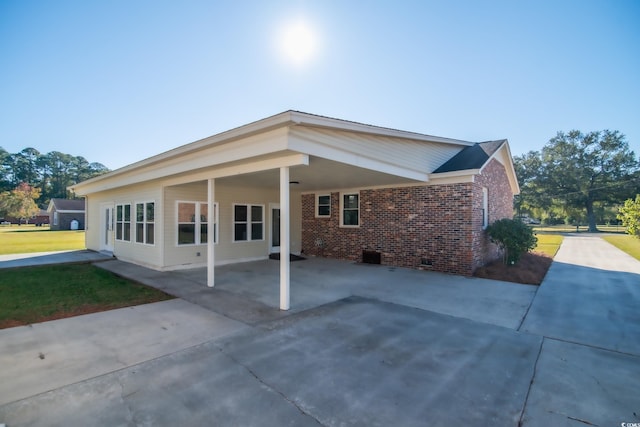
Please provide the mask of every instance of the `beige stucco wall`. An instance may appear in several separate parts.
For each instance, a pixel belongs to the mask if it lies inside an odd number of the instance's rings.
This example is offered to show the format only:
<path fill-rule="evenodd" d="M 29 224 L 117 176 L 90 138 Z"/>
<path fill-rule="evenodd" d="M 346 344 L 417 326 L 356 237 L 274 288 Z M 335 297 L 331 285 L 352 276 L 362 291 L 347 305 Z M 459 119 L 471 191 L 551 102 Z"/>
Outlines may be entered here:
<path fill-rule="evenodd" d="M 163 186 L 161 182 L 125 187 L 119 189 L 92 194 L 87 199 L 87 222 L 86 239 L 87 249 L 100 251 L 104 232 L 101 225 L 102 207 L 104 203 L 123 204 L 131 204 L 134 210 L 136 203 L 153 201 L 155 205 L 155 245 L 136 243 L 133 232 L 134 226 L 132 221 L 132 240 L 128 242 L 112 240 L 114 244 L 113 253 L 117 258 L 156 269 L 172 269 L 201 267 L 206 265 L 207 255 L 207 245 L 177 245 L 177 201 L 207 202 L 207 185 L 206 180 L 187 184 L 172 186 Z M 218 241 L 215 252 L 217 265 L 259 259 L 268 258 L 271 233 L 270 204 L 279 204 L 279 189 L 260 189 L 225 185 L 223 180 L 217 180 L 215 188 L 215 201 L 219 207 L 218 230 Z M 264 239 L 257 241 L 233 242 L 233 207 L 234 203 L 264 205 Z M 291 208 L 291 253 L 300 253 L 301 245 L 301 195 L 292 191 L 290 198 Z"/>
<path fill-rule="evenodd" d="M 88 249 L 98 251 L 102 249 L 101 242 L 104 237 L 104 232 L 101 225 L 102 203 L 125 204 L 131 204 L 133 214 L 136 203 L 145 202 L 155 202 L 155 230 L 163 228 L 163 217 L 159 214 L 162 210 L 162 188 L 156 183 L 145 183 L 147 184 L 133 186 L 92 194 L 87 198 L 86 243 Z M 162 234 L 155 232 L 155 243 L 151 245 L 135 242 L 133 222 L 132 223 L 132 240 L 128 242 L 115 240 L 115 235 L 113 235 L 113 253 L 120 259 L 159 269 L 162 264 Z"/>

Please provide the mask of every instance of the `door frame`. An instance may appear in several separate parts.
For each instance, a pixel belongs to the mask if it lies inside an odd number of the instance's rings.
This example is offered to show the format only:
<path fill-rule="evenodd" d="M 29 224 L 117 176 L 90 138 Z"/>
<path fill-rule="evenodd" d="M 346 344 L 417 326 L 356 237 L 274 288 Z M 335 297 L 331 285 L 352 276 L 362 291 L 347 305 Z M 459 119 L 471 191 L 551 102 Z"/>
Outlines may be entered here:
<path fill-rule="evenodd" d="M 269 253 L 280 253 L 280 246 L 272 246 L 273 240 L 273 224 L 274 226 L 273 210 L 276 209 L 280 210 L 280 203 L 269 203 L 268 206 L 269 210 L 268 215 L 269 220 L 268 229 L 268 243 Z"/>
<path fill-rule="evenodd" d="M 112 253 L 114 249 L 114 245 L 115 217 L 114 219 L 115 211 L 115 202 L 106 202 L 104 203 L 100 203 L 100 238 L 99 250 Z"/>

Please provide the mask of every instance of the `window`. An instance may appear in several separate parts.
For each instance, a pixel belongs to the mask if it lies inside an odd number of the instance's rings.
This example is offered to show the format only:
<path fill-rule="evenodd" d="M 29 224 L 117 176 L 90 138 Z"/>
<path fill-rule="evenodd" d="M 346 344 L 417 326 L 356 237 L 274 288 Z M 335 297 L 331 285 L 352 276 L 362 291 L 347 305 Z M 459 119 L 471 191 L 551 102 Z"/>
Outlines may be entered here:
<path fill-rule="evenodd" d="M 482 192 L 483 199 L 482 202 L 482 228 L 485 229 L 488 227 L 489 223 L 488 198 L 488 189 L 485 187 L 483 187 Z"/>
<path fill-rule="evenodd" d="M 331 195 L 317 195 L 316 200 L 316 217 L 330 217 L 331 213 Z"/>
<path fill-rule="evenodd" d="M 359 226 L 359 196 L 358 192 L 353 194 L 342 194 L 342 212 L 341 225 L 348 227 L 355 227 Z"/>
<path fill-rule="evenodd" d="M 155 202 L 144 202 L 142 203 L 136 203 L 135 226 L 135 242 L 140 243 L 154 245 L 154 226 L 155 206 Z"/>
<path fill-rule="evenodd" d="M 59 215 L 57 211 L 54 211 L 53 218 L 53 225 L 56 226 L 58 225 L 59 219 Z"/>
<path fill-rule="evenodd" d="M 131 204 L 124 204 L 122 205 L 116 205 L 116 240 L 127 241 L 131 240 Z"/>
<path fill-rule="evenodd" d="M 242 241 L 249 241 L 264 240 L 264 205 L 256 205 L 234 204 L 233 208 L 234 228 L 233 233 L 235 242 Z"/>
<path fill-rule="evenodd" d="M 208 204 L 201 202 L 178 202 L 178 230 L 177 234 L 178 238 L 178 245 L 195 245 L 206 244 L 208 241 Z M 216 202 L 214 205 L 214 216 L 213 235 L 214 243 L 219 242 L 217 237 L 218 217 L 218 206 Z"/>

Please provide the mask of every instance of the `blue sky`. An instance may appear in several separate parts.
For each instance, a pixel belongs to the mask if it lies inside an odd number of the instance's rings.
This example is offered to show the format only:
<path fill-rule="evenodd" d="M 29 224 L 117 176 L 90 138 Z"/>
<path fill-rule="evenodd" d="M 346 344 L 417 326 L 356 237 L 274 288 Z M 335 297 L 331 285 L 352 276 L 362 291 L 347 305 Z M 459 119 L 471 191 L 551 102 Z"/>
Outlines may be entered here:
<path fill-rule="evenodd" d="M 80 156 L 114 169 L 161 152 L 290 109 L 422 133 L 474 141 L 508 138 L 514 155 L 540 149 L 557 131 L 614 129 L 623 132 L 636 154 L 640 154 L 640 4 L 637 0 L 473 1 L 357 1 L 353 0 L 291 1 L 220 1 L 116 0 L 112 1 L 0 0 L 0 146 L 12 153 L 31 146 L 44 153 L 55 150 Z M 296 65 L 283 56 L 277 37 L 291 22 L 305 22 L 316 38 L 316 52 L 304 63 Z"/>

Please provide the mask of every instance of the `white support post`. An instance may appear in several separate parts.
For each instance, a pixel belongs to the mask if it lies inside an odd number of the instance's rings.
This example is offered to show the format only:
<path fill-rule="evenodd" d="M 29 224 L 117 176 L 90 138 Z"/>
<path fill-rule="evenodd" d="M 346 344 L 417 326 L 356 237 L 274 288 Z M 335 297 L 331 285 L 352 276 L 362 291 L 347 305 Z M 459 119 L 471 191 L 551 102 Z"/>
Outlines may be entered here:
<path fill-rule="evenodd" d="M 289 310 L 290 306 L 290 201 L 289 178 L 289 167 L 281 167 L 280 170 L 280 258 L 280 310 Z"/>
<path fill-rule="evenodd" d="M 215 230 L 215 179 L 208 179 L 208 183 L 207 200 L 208 204 L 207 227 L 207 287 L 214 287 L 215 281 L 215 244 L 214 240 Z"/>

